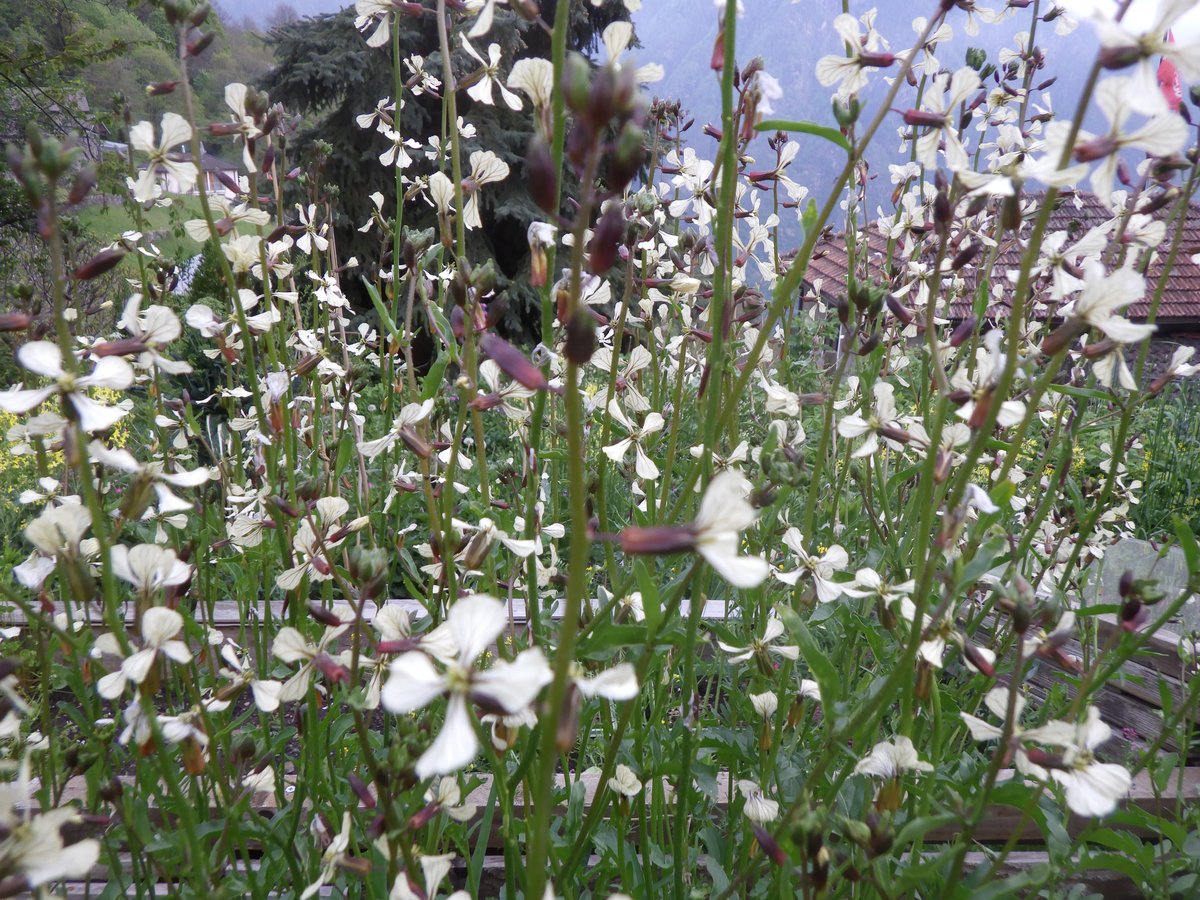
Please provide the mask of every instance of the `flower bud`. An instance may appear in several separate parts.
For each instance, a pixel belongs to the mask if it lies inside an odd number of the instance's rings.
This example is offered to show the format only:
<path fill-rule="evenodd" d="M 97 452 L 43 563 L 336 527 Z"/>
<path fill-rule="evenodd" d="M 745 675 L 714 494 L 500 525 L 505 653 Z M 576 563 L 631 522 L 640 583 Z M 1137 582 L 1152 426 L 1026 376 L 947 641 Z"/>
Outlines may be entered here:
<path fill-rule="evenodd" d="M 981 242 L 975 241 L 971 241 L 956 254 L 952 262 L 951 267 L 954 271 L 959 271 L 971 262 L 978 254 L 982 246 Z"/>
<path fill-rule="evenodd" d="M 562 84 L 564 99 L 568 108 L 574 113 L 582 115 L 588 110 L 591 90 L 591 66 L 582 55 L 572 52 L 567 57 L 564 63 L 562 75 Z"/>
<path fill-rule="evenodd" d="M 208 32 L 200 35 L 195 39 L 186 44 L 185 52 L 188 57 L 195 57 L 201 54 L 213 41 L 215 37 L 215 32 Z"/>
<path fill-rule="evenodd" d="M 313 660 L 313 665 L 322 675 L 328 681 L 332 683 L 344 683 L 349 681 L 350 673 L 348 668 L 327 653 L 317 653 Z"/>
<path fill-rule="evenodd" d="M 544 374 L 521 351 L 495 334 L 486 334 L 480 342 L 480 349 L 494 361 L 505 374 L 517 381 L 525 387 L 534 390 L 544 390 L 549 386 Z"/>
<path fill-rule="evenodd" d="M 886 52 L 872 52 L 864 51 L 859 54 L 859 62 L 861 66 L 872 68 L 884 68 L 889 67 L 895 62 L 896 58 L 894 54 Z"/>
<path fill-rule="evenodd" d="M 89 166 L 82 169 L 76 177 L 67 198 L 67 204 L 76 205 L 82 202 L 90 193 L 96 182 L 96 174 L 94 169 Z"/>
<path fill-rule="evenodd" d="M 885 297 L 885 302 L 888 308 L 896 319 L 906 326 L 912 323 L 914 316 L 913 312 L 904 306 L 890 291 Z"/>
<path fill-rule="evenodd" d="M 429 459 L 433 453 L 433 447 L 426 441 L 421 438 L 411 426 L 405 426 L 400 429 L 399 435 L 401 440 L 407 448 L 421 459 Z"/>
<path fill-rule="evenodd" d="M 32 322 L 32 318 L 28 315 L 24 313 L 0 313 L 0 332 L 13 332 L 26 330 Z"/>
<path fill-rule="evenodd" d="M 126 255 L 126 250 L 118 248 L 111 248 L 101 252 L 75 270 L 72 276 L 74 280 L 81 281 L 94 279 L 114 268 Z"/>
<path fill-rule="evenodd" d="M 849 128 L 856 122 L 862 106 L 856 97 L 849 100 L 835 99 L 832 105 L 832 109 L 835 120 L 843 131 Z"/>
<path fill-rule="evenodd" d="M 177 26 L 185 20 L 192 10 L 192 6 L 189 0 L 164 0 L 163 9 L 166 18 L 169 24 Z"/>
<path fill-rule="evenodd" d="M 152 479 L 144 475 L 139 475 L 132 483 L 124 494 L 120 508 L 121 517 L 125 521 L 137 521 L 142 515 L 154 499 L 154 495 Z"/>
<path fill-rule="evenodd" d="M 176 89 L 180 82 L 178 81 L 165 81 L 146 85 L 145 94 L 150 97 L 156 96 L 160 96 L 172 93 Z"/>
<path fill-rule="evenodd" d="M 752 830 L 757 843 L 762 849 L 767 857 L 776 865 L 783 866 L 787 864 L 788 860 L 787 856 L 778 843 L 761 825 L 753 824 Z"/>
<path fill-rule="evenodd" d="M 631 182 L 641 168 L 645 158 L 644 135 L 643 129 L 633 122 L 626 122 L 618 136 L 609 161 L 608 175 L 609 189 L 619 192 Z"/>
<path fill-rule="evenodd" d="M 542 136 L 535 134 L 530 142 L 526 158 L 526 176 L 531 196 L 541 210 L 552 216 L 558 214 L 558 175 L 549 145 Z"/>
<path fill-rule="evenodd" d="M 1097 161 L 1108 157 L 1119 149 L 1119 145 L 1113 137 L 1102 136 L 1076 145 L 1073 152 L 1073 158 L 1078 162 L 1084 163 Z"/>
<path fill-rule="evenodd" d="M 362 599 L 371 599 L 379 595 L 388 582 L 388 556 L 381 548 L 355 547 L 348 554 L 348 570 L 351 577 L 360 588 Z"/>
<path fill-rule="evenodd" d="M 566 338 L 564 350 L 564 354 L 568 361 L 577 365 L 582 365 L 590 361 L 595 351 L 596 345 L 596 334 L 595 321 L 588 310 L 579 308 L 571 317 L 566 326 Z"/>
<path fill-rule="evenodd" d="M 359 777 L 352 772 L 347 775 L 347 780 L 352 790 L 363 806 L 369 809 L 375 809 L 377 804 L 374 796 L 370 791 L 368 785 Z"/>
<path fill-rule="evenodd" d="M 556 745 L 558 752 L 564 754 L 568 752 L 574 747 L 578 733 L 581 702 L 579 691 L 571 684 L 568 689 L 568 694 L 564 701 L 566 709 L 557 716 Z"/>
<path fill-rule="evenodd" d="M 1135 45 L 1120 46 L 1104 48 L 1099 54 L 1098 61 L 1101 67 L 1110 71 L 1123 69 L 1138 63 L 1143 57 L 1142 49 Z"/>
<path fill-rule="evenodd" d="M 960 347 L 973 334 L 978 323 L 977 317 L 969 315 L 955 328 L 950 337 L 950 345 L 955 348 Z"/>
<path fill-rule="evenodd" d="M 624 235 L 625 219 L 622 203 L 610 203 L 596 226 L 588 247 L 589 253 L 589 271 L 596 275 L 602 275 L 608 271 L 615 262 L 618 245 Z"/>
<path fill-rule="evenodd" d="M 189 24 L 193 27 L 199 27 L 204 23 L 211 12 L 211 6 L 206 0 L 202 0 L 192 11 L 188 17 Z"/>
<path fill-rule="evenodd" d="M 695 534 L 690 528 L 683 526 L 628 526 L 619 533 L 618 538 L 622 551 L 627 554 L 642 554 L 663 555 L 689 551 L 695 548 L 696 544 Z"/>

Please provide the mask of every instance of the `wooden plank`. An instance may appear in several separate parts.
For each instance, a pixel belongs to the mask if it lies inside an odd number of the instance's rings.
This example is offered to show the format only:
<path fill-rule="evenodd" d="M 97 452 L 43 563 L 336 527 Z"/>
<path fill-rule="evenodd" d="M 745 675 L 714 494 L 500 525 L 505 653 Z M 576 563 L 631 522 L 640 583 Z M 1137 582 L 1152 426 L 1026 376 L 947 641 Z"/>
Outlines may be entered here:
<path fill-rule="evenodd" d="M 1126 876 L 1116 871 L 1088 869 L 1077 873 L 1063 881 L 1063 887 L 1080 885 L 1108 900 L 1118 900 L 1143 896 L 1142 891 Z M 1046 852 L 1022 850 L 1010 853 L 995 874 L 998 880 L 1026 874 L 1038 866 L 1050 863 Z M 490 854 L 483 857 L 481 879 L 481 896 L 496 896 L 503 885 L 502 879 L 506 860 L 502 855 Z M 108 884 L 110 870 L 98 865 L 86 878 L 65 884 L 66 897 L 94 896 Z M 468 870 L 466 860 L 461 857 L 455 857 L 448 878 L 452 889 L 465 888 Z M 991 864 L 994 855 L 986 852 L 972 850 L 964 856 L 964 869 L 968 872 Z M 159 884 L 154 887 L 155 896 L 171 896 L 174 885 Z M 122 872 L 127 876 L 132 869 L 130 854 L 120 854 Z M 340 890 L 327 885 L 317 896 L 340 896 Z M 594 868 L 601 859 L 594 855 L 589 858 L 584 871 Z M 705 854 L 697 859 L 696 871 L 704 871 Z M 934 858 L 936 853 L 921 853 L 922 860 Z M 640 866 L 641 855 L 636 853 L 632 856 Z M 256 872 L 259 868 L 258 864 L 251 864 Z"/>
<path fill-rule="evenodd" d="M 1185 656 L 1190 655 L 1194 658 L 1200 654 L 1200 644 L 1167 628 L 1162 628 L 1149 637 L 1144 646 L 1135 658 L 1141 663 L 1178 681 L 1187 680 L 1181 659 L 1181 648 Z M 1102 614 L 1096 617 L 1098 634 L 1102 643 L 1110 638 L 1114 631 L 1124 630 L 1114 614 Z"/>
<path fill-rule="evenodd" d="M 1154 814 L 1164 813 L 1174 816 L 1177 801 L 1192 806 L 1200 802 L 1200 767 L 1188 767 L 1183 770 L 1182 785 L 1175 776 L 1160 797 L 1155 793 L 1149 775 L 1144 771 L 1135 776 L 1129 795 L 1121 801 L 1121 808 L 1138 808 Z M 1019 811 L 1007 806 L 995 806 L 988 809 L 974 837 L 975 841 L 983 843 L 1007 841 L 1016 830 L 1020 816 Z M 102 834 L 106 826 L 104 822 L 93 819 L 69 826 L 63 831 L 73 840 Z M 63 794 L 62 804 L 74 801 L 86 804 L 87 788 L 83 778 L 78 776 L 68 781 Z M 478 819 L 487 805 L 492 778 L 485 775 L 483 784 L 468 795 L 465 802 L 476 806 Z M 710 798 L 718 811 L 727 811 L 729 801 L 728 774 L 720 771 L 716 779 L 716 795 Z M 593 804 L 599 785 L 599 773 L 586 772 L 578 776 L 585 788 L 585 807 Z M 953 825 L 929 831 L 925 840 L 936 843 L 949 842 L 956 838 L 962 829 Z M 250 811 L 269 816 L 277 810 L 272 796 L 259 795 Z M 1073 836 L 1082 832 L 1093 821 L 1072 815 L 1067 824 L 1067 831 Z M 524 818 L 528 810 L 522 790 L 518 789 L 514 798 L 513 814 L 517 818 Z M 1113 824 L 1113 828 L 1152 838 L 1160 836 L 1152 829 Z M 1041 839 L 1033 822 L 1026 822 L 1021 830 L 1020 839 L 1034 841 Z M 502 845 L 497 820 L 488 845 L 499 849 Z M 1001 770 L 998 784 L 1014 777 L 1014 770 Z M 668 801 L 673 793 L 672 785 L 664 779 L 664 792 Z M 556 790 L 566 790 L 562 774 L 556 776 Z M 215 803 L 209 815 L 220 817 L 220 810 Z M 564 805 L 556 804 L 555 814 L 565 814 Z M 162 821 L 151 809 L 151 821 Z"/>
<path fill-rule="evenodd" d="M 197 608 L 192 614 L 196 621 L 226 632 L 256 625 L 266 619 L 267 606 L 274 621 L 287 621 L 287 614 L 283 601 L 256 602 L 244 608 L 234 601 L 220 601 L 214 604 L 211 618 L 206 608 Z M 502 599 L 508 609 L 511 625 L 523 626 L 528 623 L 525 600 L 517 598 Z M 707 600 L 701 618 L 714 621 L 736 620 L 737 616 L 727 616 L 728 605 L 724 601 Z M 22 626 L 26 624 L 26 618 L 22 612 L 0 601 L 0 627 Z M 389 606 L 399 606 L 416 619 L 428 615 L 426 608 L 421 602 L 411 599 L 391 599 L 384 602 Z M 82 611 L 76 610 L 75 615 L 95 627 L 106 627 L 102 612 L 97 605 L 92 604 Z M 134 624 L 134 608 L 132 603 L 123 604 L 120 614 L 127 625 Z M 364 615 L 369 621 L 377 613 L 378 605 L 369 600 L 364 605 Z M 562 618 L 562 605 L 557 603 L 550 613 L 551 618 L 557 620 Z M 56 601 L 49 616 L 63 613 L 66 605 Z M 307 616 L 307 611 L 302 611 L 302 615 Z"/>

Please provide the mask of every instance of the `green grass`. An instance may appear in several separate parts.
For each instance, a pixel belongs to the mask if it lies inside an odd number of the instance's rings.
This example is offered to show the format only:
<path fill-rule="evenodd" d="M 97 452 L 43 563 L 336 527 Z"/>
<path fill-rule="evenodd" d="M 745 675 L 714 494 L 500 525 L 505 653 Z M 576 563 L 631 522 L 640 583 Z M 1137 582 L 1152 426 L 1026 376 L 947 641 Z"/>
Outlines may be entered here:
<path fill-rule="evenodd" d="M 164 256 L 181 261 L 186 260 L 200 251 L 201 247 L 183 233 L 182 226 L 185 221 L 202 216 L 198 198 L 194 196 L 180 196 L 168 207 L 155 207 L 143 212 L 142 232 L 151 237 Z M 107 204 L 97 203 L 83 208 L 73 214 L 78 222 L 102 240 L 114 239 L 125 231 L 137 228 L 135 221 L 125 204 L 114 202 Z"/>

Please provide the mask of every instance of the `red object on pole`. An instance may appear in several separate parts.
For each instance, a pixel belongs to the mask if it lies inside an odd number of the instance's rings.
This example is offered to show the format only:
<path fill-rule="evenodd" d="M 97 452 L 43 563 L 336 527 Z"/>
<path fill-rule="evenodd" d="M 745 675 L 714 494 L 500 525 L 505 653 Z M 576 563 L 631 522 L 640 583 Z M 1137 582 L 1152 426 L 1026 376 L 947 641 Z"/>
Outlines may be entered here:
<path fill-rule="evenodd" d="M 1177 68 L 1164 56 L 1160 61 L 1157 74 L 1158 85 L 1171 110 L 1177 112 L 1180 108 L 1182 101 L 1182 84 Z M 1173 33 L 1169 30 L 1166 39 L 1168 43 L 1174 43 Z"/>

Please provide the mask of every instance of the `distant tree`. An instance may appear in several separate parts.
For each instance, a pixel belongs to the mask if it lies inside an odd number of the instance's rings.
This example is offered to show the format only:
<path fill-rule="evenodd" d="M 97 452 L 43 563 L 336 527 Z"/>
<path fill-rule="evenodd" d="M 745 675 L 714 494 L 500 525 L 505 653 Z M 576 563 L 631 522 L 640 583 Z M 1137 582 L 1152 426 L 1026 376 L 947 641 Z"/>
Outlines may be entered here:
<path fill-rule="evenodd" d="M 278 3 L 267 20 L 268 30 L 272 30 L 299 20 L 300 16 L 295 7 L 288 3 Z"/>
<path fill-rule="evenodd" d="M 371 216 L 370 194 L 378 190 L 390 198 L 394 189 L 394 171 L 380 164 L 378 157 L 388 146 L 377 131 L 359 128 L 355 117 L 370 112 L 377 100 L 394 95 L 390 51 L 369 48 L 354 27 L 353 9 L 277 26 L 268 37 L 278 63 L 262 83 L 273 99 L 308 117 L 297 143 L 300 155 L 310 152 L 318 141 L 332 148 L 323 170 L 325 181 L 338 187 L 336 235 L 343 259 L 355 254 L 368 272 L 379 261 L 379 239 L 364 237 L 356 229 Z M 476 128 L 476 137 L 462 142 L 464 164 L 475 149 L 490 149 L 510 165 L 510 176 L 502 183 L 489 185 L 482 195 L 483 228 L 468 234 L 471 259 L 478 263 L 494 256 L 498 267 L 497 293 L 506 296 L 507 310 L 503 325 L 511 336 L 528 337 L 537 318 L 538 293 L 528 286 L 529 259 L 526 232 L 530 223 L 543 217 L 525 188 L 524 159 L 532 132 L 529 111 L 514 112 L 498 100 L 494 106 L 477 103 L 460 91 L 457 105 L 463 120 Z M 498 43 L 503 51 L 505 80 L 510 65 L 521 57 L 551 57 L 548 34 L 510 13 L 498 13 L 491 34 L 473 43 L 484 56 L 489 43 Z M 593 51 L 606 24 L 628 17 L 620 3 L 598 10 L 585 0 L 571 3 L 570 48 L 586 52 Z M 440 78 L 441 66 L 434 16 L 427 15 L 402 20 L 401 57 L 423 56 L 426 70 Z M 439 133 L 441 99 L 426 94 L 416 97 L 407 91 L 400 121 L 403 135 L 422 141 Z M 427 205 L 417 200 L 406 207 L 404 223 L 418 229 L 435 221 Z M 468 76 L 479 67 L 455 42 L 454 63 L 458 76 Z M 407 174 L 427 174 L 433 167 L 422 156 Z M 552 4 L 544 4 L 544 15 L 552 15 Z"/>

